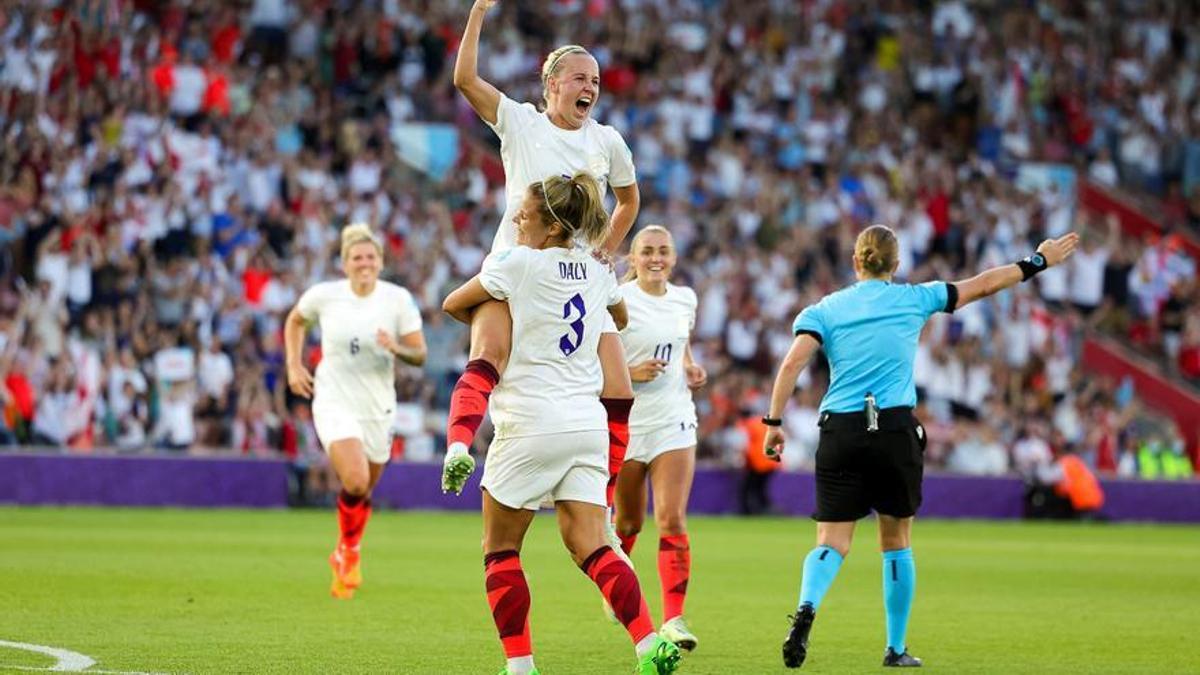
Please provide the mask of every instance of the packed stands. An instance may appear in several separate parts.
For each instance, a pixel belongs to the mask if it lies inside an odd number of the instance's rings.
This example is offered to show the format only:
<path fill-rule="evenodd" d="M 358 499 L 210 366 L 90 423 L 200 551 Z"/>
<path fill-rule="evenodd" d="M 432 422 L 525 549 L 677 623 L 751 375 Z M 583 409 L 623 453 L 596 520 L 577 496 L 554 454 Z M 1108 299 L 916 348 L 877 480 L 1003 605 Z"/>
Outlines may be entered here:
<path fill-rule="evenodd" d="M 933 468 L 977 474 L 1053 474 L 1055 454 L 1074 451 L 1103 473 L 1180 477 L 1188 429 L 1142 404 L 1131 382 L 1092 377 L 1081 366 L 1081 339 L 1106 334 L 1160 361 L 1170 377 L 1200 379 L 1200 324 L 1195 263 L 1183 241 L 1200 229 L 1200 9 L 1188 3 L 936 3 L 745 0 L 559 0 L 540 9 L 504 0 L 485 30 L 481 74 L 516 100 L 541 100 L 537 70 L 544 53 L 565 42 L 587 45 L 602 65 L 603 89 L 596 116 L 621 130 L 632 147 L 642 190 L 641 224 L 664 223 L 674 232 L 681 257 L 676 277 L 701 297 L 694 352 L 710 371 L 710 386 L 698 396 L 703 456 L 737 463 L 748 441 L 741 420 L 761 414 L 773 367 L 791 342 L 790 321 L 807 303 L 852 280 L 848 253 L 858 228 L 877 221 L 896 227 L 902 244 L 900 275 L 907 280 L 954 279 L 1024 256 L 1042 239 L 1075 228 L 1087 233 L 1073 262 L 1007 294 L 931 323 L 916 369 Z M 466 331 L 438 312 L 444 292 L 478 269 L 503 208 L 490 133 L 451 87 L 449 73 L 467 5 L 422 1 L 255 0 L 241 3 L 70 0 L 60 3 L 0 3 L 0 243 L 0 327 L 4 442 L 89 450 L 100 447 L 321 458 L 305 404 L 285 392 L 280 320 L 306 286 L 337 274 L 336 228 L 363 220 L 386 234 L 388 276 L 412 290 L 426 311 L 430 358 L 424 371 L 406 371 L 398 393 L 404 455 L 423 459 L 439 448 L 446 400 L 465 358 Z M 1078 208 L 1074 195 L 1083 181 L 1160 204 L 1167 230 L 1152 237 L 1129 237 L 1115 220 Z M 801 448 L 784 456 L 794 467 L 812 462 L 817 404 L 827 376 L 820 363 L 805 374 L 785 421 Z"/>

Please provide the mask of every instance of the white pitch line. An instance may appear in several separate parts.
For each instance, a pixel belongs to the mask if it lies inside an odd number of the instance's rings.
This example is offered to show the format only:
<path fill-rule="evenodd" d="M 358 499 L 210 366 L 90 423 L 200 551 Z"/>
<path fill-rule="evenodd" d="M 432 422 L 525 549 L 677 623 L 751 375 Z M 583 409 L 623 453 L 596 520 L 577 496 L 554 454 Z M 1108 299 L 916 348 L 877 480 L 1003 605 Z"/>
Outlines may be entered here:
<path fill-rule="evenodd" d="M 41 645 L 0 640 L 0 648 L 8 648 L 38 653 L 46 655 L 56 659 L 56 663 L 49 667 L 39 667 L 8 665 L 0 664 L 0 667 L 16 670 L 46 672 L 82 672 L 107 675 L 168 675 L 161 673 L 149 673 L 133 671 L 122 671 L 91 669 L 98 662 L 90 657 L 70 650 Z"/>
<path fill-rule="evenodd" d="M 98 670 L 94 668 L 90 668 L 85 670 L 63 670 L 56 668 L 38 668 L 33 665 L 5 665 L 0 662 L 0 668 L 15 670 L 31 670 L 37 673 L 48 673 L 53 670 L 59 673 L 85 673 L 89 675 L 93 673 L 104 675 L 170 675 L 170 673 L 144 673 L 138 670 Z"/>
<path fill-rule="evenodd" d="M 55 658 L 56 664 L 48 668 L 37 668 L 36 670 L 75 672 L 82 671 L 96 664 L 95 660 L 85 655 L 68 650 L 40 645 L 0 640 L 0 647 L 4 647 L 39 653 Z"/>

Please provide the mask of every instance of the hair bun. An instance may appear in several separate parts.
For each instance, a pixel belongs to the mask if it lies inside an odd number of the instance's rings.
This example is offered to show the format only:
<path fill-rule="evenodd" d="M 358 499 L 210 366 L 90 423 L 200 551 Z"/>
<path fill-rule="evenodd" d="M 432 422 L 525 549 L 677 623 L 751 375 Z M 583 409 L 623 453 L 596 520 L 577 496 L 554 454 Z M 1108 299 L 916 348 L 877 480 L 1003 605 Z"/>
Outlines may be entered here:
<path fill-rule="evenodd" d="M 894 234 L 888 227 L 881 225 L 873 225 L 862 231 L 856 239 L 855 248 L 855 259 L 865 272 L 871 276 L 882 276 L 889 275 L 896 269 L 898 256 L 898 243 Z"/>

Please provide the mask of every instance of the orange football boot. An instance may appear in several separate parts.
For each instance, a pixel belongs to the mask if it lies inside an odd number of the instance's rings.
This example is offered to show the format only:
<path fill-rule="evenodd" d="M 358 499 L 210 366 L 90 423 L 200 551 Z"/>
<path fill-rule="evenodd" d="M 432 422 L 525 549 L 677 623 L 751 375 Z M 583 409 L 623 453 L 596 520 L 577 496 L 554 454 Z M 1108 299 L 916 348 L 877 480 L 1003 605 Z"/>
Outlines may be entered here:
<path fill-rule="evenodd" d="M 329 561 L 332 571 L 331 596 L 340 599 L 348 599 L 352 598 L 356 589 L 361 585 L 362 579 L 360 564 L 360 556 L 359 551 L 340 545 L 330 554 Z"/>

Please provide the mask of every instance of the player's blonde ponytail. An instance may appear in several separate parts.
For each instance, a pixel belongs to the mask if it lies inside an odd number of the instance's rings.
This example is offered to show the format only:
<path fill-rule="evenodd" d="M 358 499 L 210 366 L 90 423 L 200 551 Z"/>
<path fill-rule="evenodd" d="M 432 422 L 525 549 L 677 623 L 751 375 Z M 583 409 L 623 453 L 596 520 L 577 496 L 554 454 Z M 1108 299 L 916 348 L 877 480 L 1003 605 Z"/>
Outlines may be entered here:
<path fill-rule="evenodd" d="M 366 242 L 373 243 L 381 258 L 384 254 L 382 243 L 376 237 L 367 224 L 363 223 L 353 223 L 343 228 L 341 233 L 340 255 L 344 263 L 347 258 L 352 247 L 357 244 Z"/>
<path fill-rule="evenodd" d="M 559 223 L 564 229 L 569 243 L 572 239 L 581 238 L 583 243 L 591 247 L 600 246 L 605 240 L 609 231 L 609 214 L 605 211 L 599 185 L 591 175 L 585 172 L 580 172 L 571 177 L 556 175 L 533 184 L 529 188 L 542 205 L 541 216 L 545 223 Z"/>
<path fill-rule="evenodd" d="M 557 75 L 562 58 L 568 55 L 575 54 L 580 54 L 592 56 L 585 48 L 579 45 L 563 45 L 554 50 L 548 55 L 543 63 L 541 71 L 541 79 L 543 86 L 543 99 L 547 107 L 549 107 L 549 90 L 548 83 L 550 78 Z"/>
<path fill-rule="evenodd" d="M 651 233 L 660 233 L 666 235 L 673 251 L 675 247 L 673 237 L 669 230 L 663 225 L 655 224 L 651 224 L 644 227 L 636 233 L 631 242 L 629 255 L 627 256 L 628 268 L 622 279 L 623 282 L 633 281 L 637 279 L 637 272 L 634 257 L 639 246 L 643 235 Z"/>

